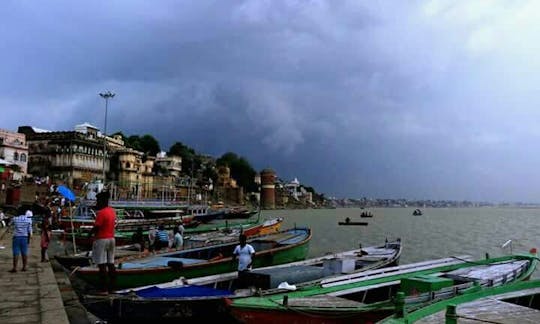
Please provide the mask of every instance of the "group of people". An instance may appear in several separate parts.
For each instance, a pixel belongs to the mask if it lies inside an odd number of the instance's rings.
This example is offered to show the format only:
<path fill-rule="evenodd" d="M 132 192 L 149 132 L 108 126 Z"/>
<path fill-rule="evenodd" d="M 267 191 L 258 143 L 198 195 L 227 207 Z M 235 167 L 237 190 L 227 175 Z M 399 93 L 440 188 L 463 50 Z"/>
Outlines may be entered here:
<path fill-rule="evenodd" d="M 158 251 L 165 248 L 169 249 L 172 248 L 178 250 L 183 249 L 183 237 L 185 229 L 182 224 L 178 224 L 173 230 L 172 233 L 165 229 L 164 225 L 159 225 L 158 228 L 152 226 L 149 231 L 147 236 L 144 235 L 142 227 L 137 228 L 136 232 L 132 236 L 132 243 L 136 245 L 140 251 L 145 251 L 146 247 L 150 251 Z"/>
<path fill-rule="evenodd" d="M 96 206 L 97 212 L 95 221 L 92 231 L 94 238 L 92 250 L 93 263 L 98 266 L 100 275 L 100 294 L 107 294 L 114 290 L 116 277 L 115 258 L 115 230 L 116 212 L 109 204 L 109 194 L 106 190 L 96 194 Z M 10 272 L 17 273 L 18 258 L 22 256 L 22 266 L 21 271 L 28 271 L 28 247 L 33 233 L 32 226 L 32 214 L 30 210 L 24 211 L 20 210 L 19 216 L 13 217 L 10 225 L 13 226 L 13 239 L 12 243 L 13 261 L 13 267 Z M 148 235 L 149 249 L 174 248 L 181 249 L 183 245 L 184 226 L 179 224 L 174 228 L 172 237 L 162 224 L 156 229 L 152 229 Z M 239 244 L 234 248 L 232 262 L 238 261 L 239 288 L 243 286 L 245 273 L 252 269 L 255 250 L 247 241 L 247 237 L 242 233 L 239 238 Z M 42 262 L 48 261 L 47 250 L 51 238 L 50 223 L 45 217 L 41 226 L 41 256 Z M 141 245 L 141 252 L 145 247 L 145 238 L 140 227 L 132 239 Z"/>

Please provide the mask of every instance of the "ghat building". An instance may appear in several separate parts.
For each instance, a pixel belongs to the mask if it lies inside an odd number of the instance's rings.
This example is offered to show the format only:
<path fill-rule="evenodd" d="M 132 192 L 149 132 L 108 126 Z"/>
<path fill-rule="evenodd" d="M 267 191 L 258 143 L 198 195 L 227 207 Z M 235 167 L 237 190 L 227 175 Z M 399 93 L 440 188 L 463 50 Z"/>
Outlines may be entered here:
<path fill-rule="evenodd" d="M 105 170 L 106 182 L 114 183 L 118 195 L 144 197 L 146 193 L 152 186 L 153 179 L 152 172 L 154 165 L 154 159 L 150 158 L 143 161 L 143 153 L 127 147 L 120 136 L 107 136 L 101 133 L 99 129 L 88 123 L 76 125 L 74 131 L 49 131 L 30 126 L 19 126 L 18 132 L 25 136 L 28 147 L 28 173 L 34 176 L 43 177 L 49 176 L 52 180 L 61 180 L 74 189 L 81 188 L 86 183 L 103 178 L 103 170 Z"/>
<path fill-rule="evenodd" d="M 2 129 L 0 129 L 0 159 L 4 160 L 3 164 L 11 166 L 11 170 L 21 176 L 25 175 L 27 173 L 28 155 L 28 147 L 25 135 L 18 133 Z M 17 166 L 14 169 L 13 166 Z"/>

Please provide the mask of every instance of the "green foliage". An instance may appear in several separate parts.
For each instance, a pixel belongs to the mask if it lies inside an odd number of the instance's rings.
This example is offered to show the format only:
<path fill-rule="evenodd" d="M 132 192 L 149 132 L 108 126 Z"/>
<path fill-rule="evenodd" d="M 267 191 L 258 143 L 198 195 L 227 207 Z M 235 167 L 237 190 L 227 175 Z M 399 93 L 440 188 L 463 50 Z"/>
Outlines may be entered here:
<path fill-rule="evenodd" d="M 159 143 L 152 135 L 147 134 L 142 136 L 136 135 L 132 135 L 126 138 L 121 132 L 116 133 L 117 134 L 121 135 L 124 141 L 126 146 L 136 150 L 143 152 L 147 156 L 154 156 L 161 151 Z"/>
<path fill-rule="evenodd" d="M 217 166 L 228 166 L 230 169 L 231 177 L 236 180 L 239 185 L 243 187 L 247 191 L 256 191 L 256 185 L 254 182 L 256 172 L 250 164 L 246 159 L 232 152 L 227 152 L 221 157 L 216 161 Z"/>
<path fill-rule="evenodd" d="M 180 156 L 182 159 L 182 167 L 185 172 L 189 174 L 193 171 L 194 172 L 201 169 L 202 161 L 201 157 L 198 155 L 194 149 L 187 146 L 180 142 L 176 142 L 171 146 L 169 150 L 168 155 Z"/>
<path fill-rule="evenodd" d="M 140 144 L 143 152 L 147 155 L 152 156 L 156 156 L 161 150 L 159 143 L 152 135 L 146 134 L 140 138 Z"/>

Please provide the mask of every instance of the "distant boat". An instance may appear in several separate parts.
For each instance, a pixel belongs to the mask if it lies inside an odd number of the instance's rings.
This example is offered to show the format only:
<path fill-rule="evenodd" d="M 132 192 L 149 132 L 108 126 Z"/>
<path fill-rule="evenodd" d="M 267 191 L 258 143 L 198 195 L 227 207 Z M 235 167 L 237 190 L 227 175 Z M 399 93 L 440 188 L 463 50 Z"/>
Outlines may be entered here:
<path fill-rule="evenodd" d="M 360 214 L 360 217 L 365 218 L 369 218 L 373 217 L 373 214 L 371 212 L 367 211 L 368 212 L 364 211 Z"/>
<path fill-rule="evenodd" d="M 418 216 L 423 215 L 422 211 L 419 209 L 415 209 L 412 214 L 414 216 Z"/>
<path fill-rule="evenodd" d="M 357 222 L 351 221 L 349 217 L 348 217 L 344 220 L 346 221 L 338 222 L 338 225 L 353 225 L 366 226 L 369 224 L 366 222 Z"/>

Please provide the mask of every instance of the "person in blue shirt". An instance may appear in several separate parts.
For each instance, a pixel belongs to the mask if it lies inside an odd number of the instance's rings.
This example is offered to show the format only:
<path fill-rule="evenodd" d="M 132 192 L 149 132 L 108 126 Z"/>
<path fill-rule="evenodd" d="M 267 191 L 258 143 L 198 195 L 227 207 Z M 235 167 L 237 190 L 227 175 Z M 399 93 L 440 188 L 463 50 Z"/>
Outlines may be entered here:
<path fill-rule="evenodd" d="M 169 237 L 169 232 L 165 229 L 163 225 L 159 225 L 156 240 L 156 250 L 159 250 L 163 248 L 168 248 L 170 244 Z"/>
<path fill-rule="evenodd" d="M 13 229 L 12 252 L 13 252 L 13 268 L 9 272 L 13 273 L 17 272 L 18 256 L 21 255 L 22 257 L 22 267 L 21 271 L 27 271 L 27 263 L 28 247 L 32 234 L 32 222 L 31 218 L 33 215 L 30 210 L 20 209 L 19 212 L 19 216 L 14 217 L 12 220 L 11 225 Z"/>

